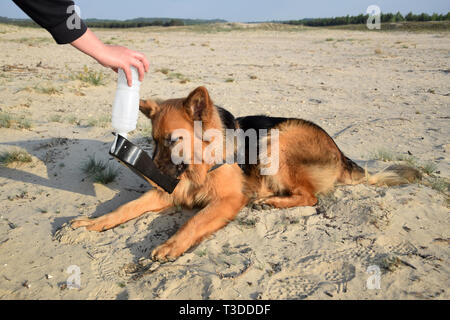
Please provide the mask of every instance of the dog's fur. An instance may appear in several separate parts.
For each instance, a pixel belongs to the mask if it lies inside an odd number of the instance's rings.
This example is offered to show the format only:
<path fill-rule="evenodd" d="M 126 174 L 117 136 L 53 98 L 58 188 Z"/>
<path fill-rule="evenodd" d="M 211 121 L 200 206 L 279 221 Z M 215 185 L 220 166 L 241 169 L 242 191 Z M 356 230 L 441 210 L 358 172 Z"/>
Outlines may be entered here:
<path fill-rule="evenodd" d="M 316 194 L 327 192 L 337 184 L 357 184 L 361 183 L 394 185 L 411 182 L 420 176 L 417 170 L 403 166 L 393 166 L 377 174 L 371 176 L 341 152 L 333 140 L 323 129 L 311 122 L 299 119 L 258 116 L 243 117 L 235 119 L 228 111 L 214 105 L 205 87 L 199 87 L 186 98 L 168 100 L 160 103 L 150 100 L 141 100 L 140 109 L 152 122 L 152 133 L 156 146 L 154 153 L 154 162 L 161 171 L 172 176 L 179 176 L 180 182 L 172 194 L 168 194 L 157 186 L 138 199 L 124 205 L 109 214 L 93 219 L 78 219 L 71 222 L 74 228 L 85 226 L 88 230 L 103 231 L 114 227 L 150 211 L 159 212 L 174 206 L 181 206 L 189 208 L 197 207 L 202 209 L 183 225 L 180 230 L 167 241 L 152 251 L 152 258 L 162 261 L 175 259 L 187 250 L 230 222 L 245 205 L 254 204 L 266 207 L 285 208 L 297 206 L 314 206 L 317 202 Z M 194 133 L 194 121 L 202 121 L 203 130 L 214 129 L 224 130 L 228 128 L 255 129 L 279 129 L 279 172 L 274 175 L 260 175 L 261 164 L 247 164 L 241 167 L 236 164 L 226 164 L 213 171 L 208 172 L 214 164 L 173 165 L 170 156 L 174 143 L 171 138 L 171 134 L 174 130 L 182 128 L 192 133 L 191 146 L 197 138 Z M 209 142 L 201 141 L 204 149 Z M 270 134 L 265 138 L 270 145 Z"/>

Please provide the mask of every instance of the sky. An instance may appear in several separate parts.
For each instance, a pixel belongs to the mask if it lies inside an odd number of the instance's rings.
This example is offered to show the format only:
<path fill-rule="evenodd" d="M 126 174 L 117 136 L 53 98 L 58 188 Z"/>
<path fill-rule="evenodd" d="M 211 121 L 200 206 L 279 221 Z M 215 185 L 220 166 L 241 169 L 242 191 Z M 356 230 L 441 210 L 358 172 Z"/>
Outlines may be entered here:
<path fill-rule="evenodd" d="M 368 5 L 378 5 L 383 13 L 400 11 L 403 15 L 409 12 L 418 13 L 434 13 L 446 13 L 450 11 L 450 0 L 444 0 L 357 0 L 229 0 L 126 0 L 74 0 L 81 9 L 82 18 L 116 19 L 121 20 L 143 17 L 158 17 L 212 19 L 219 18 L 234 22 L 266 21 L 339 16 L 365 14 Z M 0 0 L 0 16 L 5 16 L 11 18 L 24 18 L 28 17 L 10 0 Z"/>

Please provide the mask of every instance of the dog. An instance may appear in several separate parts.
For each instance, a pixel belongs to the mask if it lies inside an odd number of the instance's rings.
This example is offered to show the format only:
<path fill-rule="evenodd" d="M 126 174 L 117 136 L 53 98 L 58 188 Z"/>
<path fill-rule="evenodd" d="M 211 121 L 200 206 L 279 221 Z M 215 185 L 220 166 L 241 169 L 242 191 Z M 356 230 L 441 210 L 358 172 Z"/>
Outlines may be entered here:
<path fill-rule="evenodd" d="M 151 120 L 153 140 L 155 144 L 153 159 L 156 166 L 164 173 L 181 179 L 173 193 L 169 194 L 157 186 L 137 199 L 122 206 L 110 213 L 93 219 L 85 218 L 76 219 L 70 223 L 73 228 L 84 227 L 92 231 L 101 231 L 108 230 L 148 212 L 161 212 L 171 207 L 200 208 L 197 214 L 192 217 L 171 237 L 152 251 L 151 256 L 155 261 L 173 261 L 192 247 L 233 220 L 244 206 L 251 205 L 257 208 L 288 208 L 298 206 L 314 206 L 318 203 L 317 195 L 328 192 L 336 185 L 351 185 L 365 183 L 372 185 L 395 185 L 408 183 L 420 178 L 420 174 L 415 168 L 399 165 L 394 165 L 372 176 L 343 154 L 331 137 L 319 126 L 309 121 L 293 118 L 283 118 L 260 116 L 252 116 L 236 118 L 229 112 L 222 108 L 214 105 L 206 88 L 198 87 L 185 98 L 167 100 L 159 103 L 151 100 L 140 100 L 140 111 Z M 215 164 L 202 161 L 201 163 L 175 164 L 170 157 L 180 139 L 172 137 L 174 132 L 181 129 L 191 133 L 190 141 L 182 141 L 192 146 L 200 141 L 201 149 L 205 150 L 211 142 L 201 141 L 194 131 L 195 121 L 200 121 L 204 132 L 209 129 L 214 129 L 224 132 L 228 129 L 257 130 L 263 129 L 278 130 L 278 171 L 271 175 L 262 175 L 260 169 L 268 165 L 258 161 L 254 163 L 227 163 L 212 170 Z M 265 139 L 269 146 L 273 139 L 271 135 L 258 136 L 258 140 Z M 230 150 L 223 152 L 223 157 L 229 156 Z M 248 149 L 246 149 L 246 160 L 248 160 Z"/>

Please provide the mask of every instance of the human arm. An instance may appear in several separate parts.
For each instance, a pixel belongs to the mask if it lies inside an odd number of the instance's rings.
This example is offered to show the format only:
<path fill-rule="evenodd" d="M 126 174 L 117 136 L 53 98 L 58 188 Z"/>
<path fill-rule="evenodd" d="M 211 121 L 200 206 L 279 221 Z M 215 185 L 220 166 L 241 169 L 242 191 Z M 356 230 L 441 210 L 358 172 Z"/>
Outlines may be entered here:
<path fill-rule="evenodd" d="M 130 67 L 135 66 L 139 72 L 139 80 L 142 81 L 144 77 L 144 72 L 147 72 L 149 68 L 149 62 L 143 54 L 126 48 L 121 46 L 113 46 L 102 43 L 86 25 L 76 12 L 73 1 L 63 0 L 13 0 L 23 11 L 39 25 L 47 30 L 53 37 L 58 44 L 64 44 L 71 43 L 74 47 L 97 60 L 102 65 L 111 68 L 117 72 L 118 68 L 123 69 L 127 78 L 128 84 L 131 86 L 132 79 Z"/>
<path fill-rule="evenodd" d="M 82 36 L 71 43 L 72 46 L 97 60 L 101 65 L 111 68 L 117 72 L 117 69 L 120 68 L 124 70 L 129 86 L 131 86 L 132 77 L 130 67 L 132 66 L 136 67 L 139 73 L 139 80 L 142 81 L 144 76 L 144 72 L 147 72 L 149 68 L 149 63 L 146 57 L 142 53 L 134 51 L 122 46 L 107 45 L 100 41 L 92 31 L 88 28 L 86 32 Z"/>
<path fill-rule="evenodd" d="M 39 25 L 47 30 L 53 37 L 58 44 L 65 44 L 70 43 L 80 37 L 86 32 L 87 28 L 85 24 L 75 11 L 74 2 L 66 0 L 13 0 L 13 2 L 33 20 Z M 72 17 L 75 18 L 79 23 L 75 27 L 68 25 L 67 20 Z"/>

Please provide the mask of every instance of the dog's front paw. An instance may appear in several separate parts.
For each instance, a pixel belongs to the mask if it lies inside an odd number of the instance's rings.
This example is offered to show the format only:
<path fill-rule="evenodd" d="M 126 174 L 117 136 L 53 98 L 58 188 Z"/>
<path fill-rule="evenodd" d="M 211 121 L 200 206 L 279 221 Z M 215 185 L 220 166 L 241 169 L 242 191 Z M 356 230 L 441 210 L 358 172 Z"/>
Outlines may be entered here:
<path fill-rule="evenodd" d="M 173 261 L 184 253 L 186 249 L 182 246 L 180 246 L 178 242 L 174 240 L 169 239 L 169 240 L 157 247 L 153 250 L 151 256 L 153 260 L 161 262 Z"/>
<path fill-rule="evenodd" d="M 86 227 L 87 230 L 94 231 L 99 231 L 97 232 L 103 231 L 107 229 L 107 226 L 103 223 L 97 218 L 96 219 L 92 219 L 85 217 L 86 218 L 81 218 L 75 219 L 70 222 L 71 228 L 76 229 L 82 227 Z"/>

